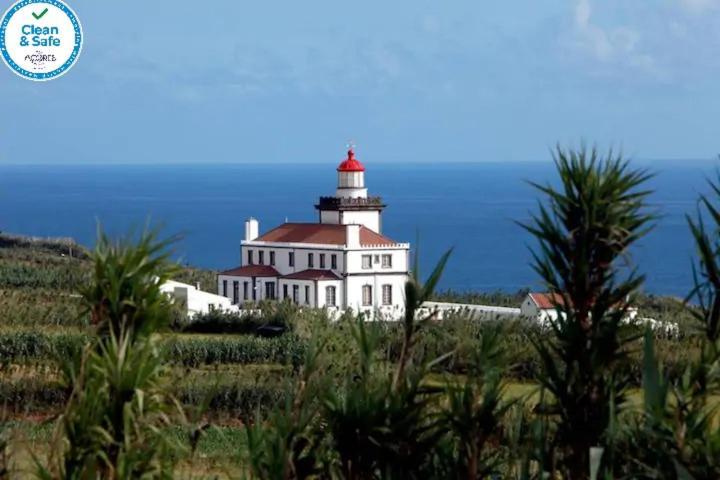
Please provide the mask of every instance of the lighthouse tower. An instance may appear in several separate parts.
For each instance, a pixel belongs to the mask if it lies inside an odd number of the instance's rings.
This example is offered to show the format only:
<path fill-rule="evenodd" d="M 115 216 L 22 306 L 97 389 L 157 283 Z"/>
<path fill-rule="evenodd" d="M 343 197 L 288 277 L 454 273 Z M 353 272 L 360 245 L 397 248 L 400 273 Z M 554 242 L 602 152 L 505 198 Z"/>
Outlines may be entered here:
<path fill-rule="evenodd" d="M 354 224 L 363 225 L 378 233 L 381 233 L 381 213 L 385 206 L 379 196 L 369 196 L 365 184 L 365 167 L 355 156 L 352 146 L 347 153 L 347 158 L 342 161 L 337 168 L 338 182 L 335 197 L 321 197 L 315 207 L 319 212 L 320 223 L 331 224 Z"/>

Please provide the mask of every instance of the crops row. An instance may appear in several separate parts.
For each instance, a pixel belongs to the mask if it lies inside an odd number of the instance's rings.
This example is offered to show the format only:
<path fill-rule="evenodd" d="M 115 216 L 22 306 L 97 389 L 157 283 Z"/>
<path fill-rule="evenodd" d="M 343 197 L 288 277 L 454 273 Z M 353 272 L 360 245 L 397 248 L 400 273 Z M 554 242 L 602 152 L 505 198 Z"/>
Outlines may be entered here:
<path fill-rule="evenodd" d="M 171 387 L 170 391 L 182 404 L 201 408 L 204 413 L 220 414 L 247 419 L 266 412 L 283 402 L 287 395 L 287 390 L 283 384 L 278 382 L 262 383 L 224 382 L 220 384 L 183 382 Z M 2 401 L 0 409 L 9 414 L 55 414 L 66 404 L 69 394 L 69 390 L 56 381 L 49 381 L 40 377 L 17 380 L 0 380 L 0 397 Z"/>
<path fill-rule="evenodd" d="M 7 326 L 79 326 L 86 325 L 89 317 L 85 314 L 79 298 L 66 292 L 44 289 L 0 289 L 0 324 Z"/>
<path fill-rule="evenodd" d="M 247 335 L 235 336 L 168 335 L 163 337 L 160 346 L 163 355 L 167 362 L 190 366 L 196 366 L 206 364 L 250 364 L 271 363 L 287 365 L 298 365 L 302 360 L 305 347 L 305 342 L 293 335 L 287 335 L 271 338 L 266 338 Z M 80 332 L 57 332 L 20 330 L 0 332 L 0 364 L 21 363 L 36 361 L 54 361 L 72 358 L 91 338 L 88 334 Z"/>
<path fill-rule="evenodd" d="M 87 281 L 87 274 L 71 262 L 65 264 L 49 266 L 47 265 L 38 265 L 26 263 L 19 263 L 3 262 L 0 271 L 0 287 L 21 288 L 47 288 L 65 291 L 75 291 Z"/>
<path fill-rule="evenodd" d="M 162 341 L 162 354 L 168 361 L 189 366 L 195 366 L 205 364 L 219 364 L 232 363 L 243 364 L 276 363 L 286 365 L 299 365 L 302 361 L 305 349 L 305 342 L 294 335 L 287 335 L 271 338 L 266 338 L 249 335 L 235 336 L 215 336 L 184 335 L 180 336 L 169 336 Z"/>

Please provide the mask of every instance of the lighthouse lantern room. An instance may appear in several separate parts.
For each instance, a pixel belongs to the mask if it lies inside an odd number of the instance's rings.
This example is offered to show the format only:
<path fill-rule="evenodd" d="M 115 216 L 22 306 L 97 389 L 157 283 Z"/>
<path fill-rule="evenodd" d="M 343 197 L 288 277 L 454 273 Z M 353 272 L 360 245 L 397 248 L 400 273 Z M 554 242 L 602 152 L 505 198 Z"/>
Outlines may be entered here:
<path fill-rule="evenodd" d="M 336 197 L 343 198 L 367 198 L 367 189 L 364 184 L 364 175 L 365 169 L 362 163 L 355 158 L 353 149 L 351 147 L 347 153 L 347 158 L 337 167 L 338 177 L 338 187 L 336 191 Z"/>
<path fill-rule="evenodd" d="M 346 159 L 341 162 L 337 168 L 338 178 L 338 184 L 334 197 L 320 197 L 316 208 L 319 212 L 319 222 L 325 224 L 338 224 L 342 225 L 355 224 L 363 225 L 377 233 L 381 233 L 381 213 L 385 206 L 379 196 L 368 196 L 368 192 L 365 186 L 365 167 L 355 156 L 353 148 L 349 148 Z"/>

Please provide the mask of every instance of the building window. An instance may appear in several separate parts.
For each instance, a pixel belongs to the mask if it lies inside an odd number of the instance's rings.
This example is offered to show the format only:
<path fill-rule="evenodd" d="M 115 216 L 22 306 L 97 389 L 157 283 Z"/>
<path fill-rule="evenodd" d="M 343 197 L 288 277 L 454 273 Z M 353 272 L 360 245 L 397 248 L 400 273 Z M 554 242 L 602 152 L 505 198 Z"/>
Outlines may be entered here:
<path fill-rule="evenodd" d="M 372 295 L 372 286 L 370 285 L 363 285 L 362 288 L 362 305 L 365 306 L 371 306 L 373 302 Z"/>
<path fill-rule="evenodd" d="M 294 252 L 289 252 L 288 261 L 288 263 L 290 267 L 294 267 L 295 263 L 295 256 Z"/>
<path fill-rule="evenodd" d="M 372 268 L 372 263 L 371 265 L 372 260 L 372 256 L 370 255 L 362 255 L 362 268 L 364 269 L 368 269 Z"/>
<path fill-rule="evenodd" d="M 319 257 L 320 268 L 323 269 L 325 268 L 325 254 L 320 254 Z"/>
<path fill-rule="evenodd" d="M 265 298 L 267 299 L 271 299 L 271 300 L 275 299 L 275 283 L 273 282 L 268 282 L 266 283 L 265 284 Z"/>
<path fill-rule="evenodd" d="M 244 282 L 243 283 L 243 298 L 244 300 L 248 300 L 248 282 L 246 281 Z"/>
<path fill-rule="evenodd" d="M 337 256 L 336 254 L 332 254 L 331 257 L 331 269 L 337 269 Z"/>
<path fill-rule="evenodd" d="M 233 304 L 235 304 L 239 303 L 239 281 L 233 281 Z"/>
<path fill-rule="evenodd" d="M 269 261 L 271 266 L 274 266 L 275 264 L 275 253 L 274 251 L 270 251 L 269 254 Z"/>
<path fill-rule="evenodd" d="M 285 284 L 283 286 L 283 299 L 289 298 L 288 297 L 288 286 L 289 285 Z"/>
<path fill-rule="evenodd" d="M 392 255 L 388 254 L 383 254 L 382 257 L 382 268 L 392 268 Z"/>
<path fill-rule="evenodd" d="M 264 254 L 265 252 L 261 250 L 261 251 L 258 252 L 259 262 L 260 265 L 264 265 Z"/>
<path fill-rule="evenodd" d="M 297 304 L 299 303 L 299 286 L 297 285 L 293 285 L 293 302 Z"/>
<path fill-rule="evenodd" d="M 248 250 L 248 263 L 249 265 L 253 265 L 254 263 L 253 252 L 254 254 L 253 250 Z"/>
<path fill-rule="evenodd" d="M 313 268 L 314 266 L 314 255 L 313 253 L 309 253 L 308 256 L 308 268 Z"/>
<path fill-rule="evenodd" d="M 387 284 L 382 286 L 382 301 L 383 305 L 392 305 L 392 285 L 387 285 Z"/>
<path fill-rule="evenodd" d="M 310 303 L 310 288 L 307 284 L 304 288 L 305 298 L 305 304 L 309 305 Z"/>
<path fill-rule="evenodd" d="M 380 255 L 374 255 L 374 262 L 375 264 L 379 264 L 380 262 Z"/>
<path fill-rule="evenodd" d="M 227 289 L 227 280 L 223 280 L 222 285 L 223 296 L 227 297 L 228 296 Z"/>
<path fill-rule="evenodd" d="M 325 302 L 327 306 L 336 306 L 336 287 L 334 286 L 327 286 L 326 289 L 326 300 Z"/>

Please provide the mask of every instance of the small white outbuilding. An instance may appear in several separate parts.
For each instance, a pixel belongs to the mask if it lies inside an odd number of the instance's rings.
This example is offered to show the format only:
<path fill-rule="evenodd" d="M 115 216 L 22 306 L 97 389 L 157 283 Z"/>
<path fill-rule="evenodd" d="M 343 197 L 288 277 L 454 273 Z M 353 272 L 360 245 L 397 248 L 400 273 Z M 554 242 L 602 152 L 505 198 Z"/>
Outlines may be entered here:
<path fill-rule="evenodd" d="M 552 293 L 543 293 L 531 292 L 525 298 L 521 304 L 520 313 L 523 318 L 534 319 L 543 324 L 550 320 L 556 320 L 558 317 L 558 306 L 562 307 L 564 304 L 564 299 L 560 294 Z M 626 310 L 624 321 L 634 321 L 638 314 L 637 308 L 629 306 Z"/>
<path fill-rule="evenodd" d="M 197 286 L 169 280 L 160 287 L 163 292 L 173 297 L 175 301 L 186 306 L 188 318 L 198 314 L 206 314 L 212 310 L 231 311 L 237 312 L 240 309 L 232 303 L 229 298 L 200 290 Z"/>

